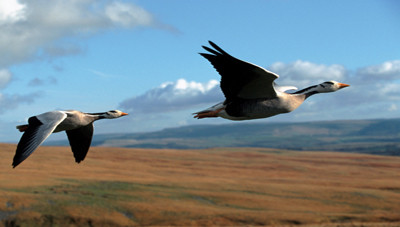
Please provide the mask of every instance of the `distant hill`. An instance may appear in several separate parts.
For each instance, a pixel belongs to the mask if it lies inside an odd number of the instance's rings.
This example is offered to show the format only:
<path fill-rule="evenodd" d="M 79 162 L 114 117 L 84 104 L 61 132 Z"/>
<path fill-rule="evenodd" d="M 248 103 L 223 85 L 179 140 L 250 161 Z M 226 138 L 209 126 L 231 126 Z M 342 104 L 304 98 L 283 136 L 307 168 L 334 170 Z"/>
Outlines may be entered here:
<path fill-rule="evenodd" d="M 300 150 L 327 150 L 400 156 L 400 118 L 398 119 L 358 120 L 328 121 L 295 123 L 233 123 L 217 125 L 196 125 L 173 128 L 169 128 L 159 131 L 143 133 L 117 134 L 98 134 L 93 137 L 93 146 L 105 146 L 151 148 L 192 149 L 216 147 L 261 147 Z M 51 145 L 61 145 L 61 142 L 52 142 Z"/>

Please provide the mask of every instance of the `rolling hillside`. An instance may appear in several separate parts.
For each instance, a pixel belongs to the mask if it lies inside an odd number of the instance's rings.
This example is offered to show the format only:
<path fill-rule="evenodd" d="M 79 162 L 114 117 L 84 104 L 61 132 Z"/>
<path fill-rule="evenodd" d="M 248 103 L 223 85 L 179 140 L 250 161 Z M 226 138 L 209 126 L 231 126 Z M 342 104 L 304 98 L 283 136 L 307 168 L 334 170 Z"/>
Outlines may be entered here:
<path fill-rule="evenodd" d="M 17 145 L 0 144 L 0 226 L 41 226 L 111 226 L 115 227 L 130 226 L 248 226 L 373 227 L 394 227 L 400 225 L 400 157 L 395 157 L 333 152 L 299 152 L 275 149 L 255 148 L 225 148 L 198 150 L 149 149 L 102 147 L 92 147 L 85 161 L 79 164 L 75 163 L 69 147 L 41 147 L 14 170 L 10 165 Z"/>
<path fill-rule="evenodd" d="M 93 139 L 93 146 L 108 146 L 121 147 L 187 149 L 192 149 L 218 147 L 261 147 L 300 150 L 317 150 L 354 152 L 363 153 L 387 155 L 400 155 L 400 119 L 388 119 L 386 120 L 363 120 L 341 121 L 310 122 L 298 123 L 258 123 L 254 122 L 248 123 L 232 123 L 220 125 L 199 125 L 165 129 L 160 131 L 145 133 L 119 134 L 96 134 Z M 50 145 L 68 145 L 67 140 L 48 143 Z"/>

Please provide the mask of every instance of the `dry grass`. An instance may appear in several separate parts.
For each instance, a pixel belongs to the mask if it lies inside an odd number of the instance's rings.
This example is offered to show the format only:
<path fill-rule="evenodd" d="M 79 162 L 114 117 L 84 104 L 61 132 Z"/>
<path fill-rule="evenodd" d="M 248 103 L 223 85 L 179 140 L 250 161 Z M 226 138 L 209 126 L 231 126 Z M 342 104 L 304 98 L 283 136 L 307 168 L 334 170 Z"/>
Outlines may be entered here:
<path fill-rule="evenodd" d="M 15 169 L 10 168 L 16 145 L 0 144 L 0 222 L 9 226 L 129 226 L 173 225 L 184 226 L 192 225 L 209 226 L 213 225 L 256 226 L 262 225 L 313 226 L 400 226 L 400 157 L 395 157 L 340 153 L 316 152 L 297 152 L 272 149 L 242 148 L 229 148 L 198 150 L 169 150 L 92 147 L 86 160 L 80 164 L 75 164 L 69 147 L 41 147 L 19 166 Z"/>

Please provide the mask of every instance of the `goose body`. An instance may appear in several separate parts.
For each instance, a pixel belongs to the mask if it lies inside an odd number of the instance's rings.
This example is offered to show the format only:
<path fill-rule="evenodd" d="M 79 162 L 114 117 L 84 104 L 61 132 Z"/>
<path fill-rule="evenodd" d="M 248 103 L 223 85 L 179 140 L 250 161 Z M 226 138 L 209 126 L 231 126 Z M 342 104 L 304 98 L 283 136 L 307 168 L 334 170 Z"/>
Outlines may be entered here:
<path fill-rule="evenodd" d="M 210 53 L 199 53 L 211 63 L 221 76 L 221 81 L 220 86 L 226 100 L 209 108 L 195 113 L 195 118 L 221 117 L 232 120 L 247 120 L 265 118 L 284 113 L 289 113 L 297 108 L 311 95 L 319 93 L 333 92 L 350 85 L 333 81 L 329 81 L 300 90 L 293 93 L 287 93 L 288 90 L 295 90 L 298 88 L 291 86 L 279 86 L 273 81 L 280 76 L 259 66 L 238 59 L 231 56 L 211 41 L 208 42 L 214 49 L 204 46 L 202 47 Z"/>
<path fill-rule="evenodd" d="M 127 115 L 126 113 L 116 110 L 100 113 L 85 113 L 75 110 L 69 110 L 67 111 L 51 111 L 35 116 L 30 117 L 28 120 L 28 124 L 17 126 L 17 129 L 24 133 L 21 138 L 17 146 L 17 149 L 12 164 L 14 168 L 27 158 L 31 154 L 45 141 L 50 134 L 62 131 L 66 131 L 67 136 L 76 162 L 78 163 L 84 160 L 91 144 L 93 133 L 93 122 L 100 119 L 112 119 Z"/>

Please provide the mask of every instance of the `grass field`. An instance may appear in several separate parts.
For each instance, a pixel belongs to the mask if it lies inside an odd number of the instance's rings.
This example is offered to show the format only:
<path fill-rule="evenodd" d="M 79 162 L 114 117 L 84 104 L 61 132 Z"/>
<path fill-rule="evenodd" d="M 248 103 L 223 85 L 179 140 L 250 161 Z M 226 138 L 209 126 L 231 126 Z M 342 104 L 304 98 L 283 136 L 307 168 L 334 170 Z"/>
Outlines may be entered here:
<path fill-rule="evenodd" d="M 199 150 L 178 150 L 134 149 L 103 147 L 92 147 L 85 161 L 80 164 L 75 163 L 69 147 L 41 147 L 16 168 L 12 169 L 11 164 L 16 145 L 0 144 L 0 226 L 173 226 L 186 226 L 190 225 L 205 226 L 215 225 L 224 226 L 379 226 L 400 226 L 400 157 L 380 156 L 344 153 L 314 152 L 297 152 L 272 149 L 242 148 L 226 148 Z"/>

